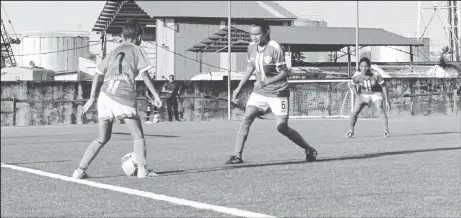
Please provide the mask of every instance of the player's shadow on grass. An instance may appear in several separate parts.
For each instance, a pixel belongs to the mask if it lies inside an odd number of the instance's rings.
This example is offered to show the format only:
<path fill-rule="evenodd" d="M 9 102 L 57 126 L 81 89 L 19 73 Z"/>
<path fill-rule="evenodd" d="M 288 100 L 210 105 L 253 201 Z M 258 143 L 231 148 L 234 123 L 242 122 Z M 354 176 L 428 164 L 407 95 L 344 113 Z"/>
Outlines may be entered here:
<path fill-rule="evenodd" d="M 268 166 L 286 165 L 299 164 L 304 164 L 308 162 L 301 160 L 299 161 L 292 161 L 274 162 L 253 164 L 231 165 L 224 166 L 220 167 L 216 167 L 199 169 L 194 169 L 178 170 L 158 172 L 157 173 L 163 176 L 178 175 L 193 173 L 211 172 L 216 171 L 236 169 L 244 168 L 248 168 Z M 395 155 L 416 153 L 429 152 L 439 151 L 456 150 L 461 150 L 461 147 L 450 147 L 448 148 L 436 148 L 432 149 L 410 150 L 406 151 L 384 152 L 367 154 L 350 156 L 339 157 L 327 158 L 320 158 L 315 162 L 321 162 L 338 161 L 351 160 L 364 159 Z"/>
<path fill-rule="evenodd" d="M 179 137 L 181 136 L 169 135 L 158 135 L 148 134 L 144 134 L 146 136 L 155 137 L 159 137 L 172 138 Z M 129 136 L 132 134 L 128 133 L 116 132 L 112 132 L 112 134 L 117 135 L 129 135 Z"/>

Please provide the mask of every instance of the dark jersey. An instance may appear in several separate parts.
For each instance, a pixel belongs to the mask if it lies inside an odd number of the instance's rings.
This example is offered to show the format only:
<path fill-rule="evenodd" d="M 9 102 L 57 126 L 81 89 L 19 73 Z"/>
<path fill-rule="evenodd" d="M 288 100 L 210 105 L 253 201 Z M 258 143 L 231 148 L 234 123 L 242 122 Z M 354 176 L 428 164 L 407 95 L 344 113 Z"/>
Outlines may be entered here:
<path fill-rule="evenodd" d="M 166 96 L 167 98 L 176 99 L 177 95 L 177 86 L 175 82 L 169 82 L 169 81 L 165 83 L 164 86 L 163 86 L 166 91 L 170 91 L 173 93 L 167 93 Z"/>
<path fill-rule="evenodd" d="M 259 81 L 276 76 L 282 71 L 286 69 L 285 56 L 284 52 L 280 45 L 276 41 L 271 40 L 262 51 L 258 51 L 258 44 L 252 43 L 248 47 L 247 56 L 248 54 L 248 62 L 253 64 L 255 68 L 256 79 Z M 286 78 L 279 81 L 259 88 L 255 88 L 254 92 L 259 94 L 271 96 L 276 95 L 280 91 L 284 90 L 288 88 L 288 82 Z"/>
<path fill-rule="evenodd" d="M 369 75 L 365 75 L 359 72 L 358 72 L 353 76 L 352 80 L 352 84 L 357 86 L 357 92 L 360 94 L 370 94 L 379 92 L 383 92 L 382 91 L 381 85 L 385 82 L 381 76 L 378 72 L 373 72 Z"/>
<path fill-rule="evenodd" d="M 99 74 L 104 75 L 104 82 L 101 91 L 118 103 L 135 108 L 137 95 L 136 92 L 135 79 L 139 74 L 148 70 L 152 67 L 149 60 L 146 52 L 142 48 L 131 43 L 124 43 L 113 50 L 109 55 L 104 58 L 97 68 Z"/>

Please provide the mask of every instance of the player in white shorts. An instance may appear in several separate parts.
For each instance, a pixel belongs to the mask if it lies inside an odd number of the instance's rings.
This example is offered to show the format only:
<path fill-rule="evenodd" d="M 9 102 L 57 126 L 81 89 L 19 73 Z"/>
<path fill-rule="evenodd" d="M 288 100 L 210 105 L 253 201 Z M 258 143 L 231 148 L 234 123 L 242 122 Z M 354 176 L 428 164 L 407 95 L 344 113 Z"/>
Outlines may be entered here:
<path fill-rule="evenodd" d="M 106 57 L 102 61 L 97 67 L 98 73 L 94 76 L 89 100 L 83 107 L 83 112 L 85 112 L 93 105 L 98 87 L 100 79 L 104 79 L 99 96 L 97 106 L 99 122 L 99 137 L 90 144 L 83 156 L 78 167 L 73 174 L 74 178 L 82 179 L 88 177 L 86 170 L 101 149 L 110 139 L 112 132 L 113 123 L 115 119 L 123 119 L 127 125 L 134 140 L 134 151 L 138 167 L 137 178 L 153 177 L 158 175 L 147 169 L 147 162 L 146 158 L 147 150 L 140 118 L 137 111 L 135 78 L 141 74 L 146 85 L 154 97 L 154 104 L 159 107 L 162 103 L 160 98 L 148 73 L 151 65 L 146 52 L 139 46 L 141 42 L 143 34 L 143 30 L 136 20 L 129 19 L 123 29 L 124 43 L 116 48 Z"/>
<path fill-rule="evenodd" d="M 225 164 L 238 164 L 243 163 L 242 155 L 244 144 L 248 136 L 250 127 L 256 116 L 262 112 L 266 112 L 270 108 L 276 117 L 277 126 L 277 130 L 299 146 L 304 149 L 307 161 L 316 161 L 317 151 L 307 143 L 299 133 L 288 126 L 288 112 L 289 104 L 288 99 L 289 95 L 287 78 L 288 72 L 284 59 L 285 55 L 283 50 L 278 43 L 270 39 L 269 26 L 266 21 L 257 19 L 251 26 L 250 31 L 252 42 L 248 47 L 248 62 L 245 74 L 239 85 L 233 92 L 233 101 L 235 101 L 243 86 L 247 82 L 251 75 L 255 72 L 257 81 L 253 91 L 247 103 L 245 114 L 238 131 L 235 147 L 235 152 Z"/>
<path fill-rule="evenodd" d="M 352 89 L 354 94 L 357 98 L 357 102 L 355 107 L 351 114 L 350 119 L 350 128 L 346 135 L 347 138 L 351 138 L 354 134 L 354 128 L 357 121 L 357 116 L 366 105 L 370 105 L 372 101 L 375 105 L 380 118 L 383 122 L 384 126 L 384 136 L 387 137 L 389 136 L 388 121 L 386 113 L 384 109 L 383 103 L 385 100 L 388 111 L 391 107 L 388 97 L 387 90 L 384 80 L 378 72 L 371 70 L 371 63 L 368 58 L 364 57 L 359 61 L 360 72 L 354 74 L 352 83 L 355 87 Z"/>

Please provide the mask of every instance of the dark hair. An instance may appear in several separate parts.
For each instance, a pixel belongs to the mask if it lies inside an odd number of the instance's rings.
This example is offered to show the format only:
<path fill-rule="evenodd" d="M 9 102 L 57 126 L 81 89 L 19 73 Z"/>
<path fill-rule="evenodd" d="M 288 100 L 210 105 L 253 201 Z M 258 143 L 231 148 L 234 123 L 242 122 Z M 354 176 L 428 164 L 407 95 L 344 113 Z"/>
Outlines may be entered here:
<path fill-rule="evenodd" d="M 143 28 L 139 24 L 136 19 L 128 19 L 125 25 L 125 27 L 123 27 L 123 35 L 125 38 L 129 38 L 134 39 L 138 37 L 139 36 L 144 34 Z"/>
<path fill-rule="evenodd" d="M 174 75 L 169 75 L 169 79 L 170 78 L 174 79 L 175 78 Z"/>
<path fill-rule="evenodd" d="M 261 27 L 261 29 L 263 33 L 267 33 L 268 32 L 270 28 L 269 29 L 269 24 L 266 20 L 262 19 L 255 19 L 251 22 L 250 26 L 254 27 L 256 26 Z"/>
<path fill-rule="evenodd" d="M 359 66 L 362 62 L 366 62 L 369 68 L 370 66 L 371 68 L 371 62 L 369 58 L 365 57 L 364 57 L 360 59 L 359 64 Z"/>

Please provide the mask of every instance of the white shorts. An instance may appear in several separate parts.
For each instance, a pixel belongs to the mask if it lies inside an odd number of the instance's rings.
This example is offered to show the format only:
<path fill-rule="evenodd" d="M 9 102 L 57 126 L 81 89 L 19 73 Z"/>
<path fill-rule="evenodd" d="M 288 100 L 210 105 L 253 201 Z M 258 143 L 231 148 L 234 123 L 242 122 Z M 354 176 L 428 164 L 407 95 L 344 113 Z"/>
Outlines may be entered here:
<path fill-rule="evenodd" d="M 264 111 L 267 111 L 269 107 L 270 108 L 271 108 L 273 114 L 279 116 L 288 116 L 288 111 L 289 105 L 288 98 L 286 97 L 269 97 L 254 93 L 251 93 L 247 103 L 247 107 L 251 105 L 256 107 Z"/>
<path fill-rule="evenodd" d="M 138 118 L 139 118 L 139 116 L 137 112 L 137 108 L 127 106 L 119 103 L 115 101 L 102 92 L 101 92 L 99 96 L 97 105 L 98 115 L 98 119 L 101 120 L 108 120 L 112 121 L 115 119 L 120 119 L 129 117 Z"/>
<path fill-rule="evenodd" d="M 365 94 L 361 94 L 360 96 L 362 100 L 362 101 L 367 103 L 374 102 L 378 100 L 383 100 L 383 94 L 378 92 L 378 93 Z"/>

